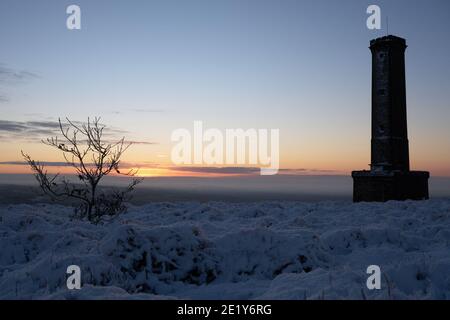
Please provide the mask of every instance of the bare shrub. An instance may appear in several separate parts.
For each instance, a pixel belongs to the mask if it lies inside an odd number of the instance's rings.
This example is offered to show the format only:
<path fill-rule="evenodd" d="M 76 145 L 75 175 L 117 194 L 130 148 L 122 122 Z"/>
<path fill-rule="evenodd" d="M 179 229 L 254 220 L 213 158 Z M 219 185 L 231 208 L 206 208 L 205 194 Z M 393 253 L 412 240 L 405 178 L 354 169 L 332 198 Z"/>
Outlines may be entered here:
<path fill-rule="evenodd" d="M 63 138 L 54 137 L 41 141 L 45 144 L 61 151 L 67 165 L 75 170 L 77 180 L 71 181 L 65 177 L 59 178 L 60 174 L 50 176 L 44 165 L 34 160 L 27 154 L 22 151 L 22 155 L 30 166 L 41 188 L 45 194 L 53 198 L 69 198 L 76 199 L 79 204 L 75 209 L 76 216 L 81 219 L 87 218 L 90 222 L 97 223 L 105 216 L 115 216 L 126 211 L 125 201 L 129 200 L 131 193 L 142 179 L 135 178 L 137 171 L 131 170 L 126 173 L 121 173 L 119 169 L 120 159 L 124 152 L 130 147 L 131 143 L 126 143 L 123 138 L 116 142 L 112 143 L 105 140 L 103 131 L 107 126 L 100 124 L 100 118 L 90 119 L 85 124 L 76 124 L 66 118 L 67 124 L 63 125 L 59 118 L 59 128 Z M 122 190 L 111 190 L 100 192 L 99 185 L 102 178 L 113 172 L 133 178 L 130 184 Z"/>

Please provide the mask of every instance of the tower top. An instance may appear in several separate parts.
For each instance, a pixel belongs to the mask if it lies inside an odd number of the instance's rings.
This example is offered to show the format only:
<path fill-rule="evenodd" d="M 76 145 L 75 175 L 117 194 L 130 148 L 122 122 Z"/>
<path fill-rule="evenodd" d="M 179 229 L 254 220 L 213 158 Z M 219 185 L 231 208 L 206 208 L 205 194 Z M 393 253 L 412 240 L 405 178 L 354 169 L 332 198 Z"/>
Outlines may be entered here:
<path fill-rule="evenodd" d="M 399 46 L 404 48 L 405 49 L 407 47 L 406 42 L 407 41 L 403 38 L 392 35 L 388 35 L 386 36 L 374 39 L 370 41 L 370 48 L 373 49 L 381 47 L 386 47 Z"/>

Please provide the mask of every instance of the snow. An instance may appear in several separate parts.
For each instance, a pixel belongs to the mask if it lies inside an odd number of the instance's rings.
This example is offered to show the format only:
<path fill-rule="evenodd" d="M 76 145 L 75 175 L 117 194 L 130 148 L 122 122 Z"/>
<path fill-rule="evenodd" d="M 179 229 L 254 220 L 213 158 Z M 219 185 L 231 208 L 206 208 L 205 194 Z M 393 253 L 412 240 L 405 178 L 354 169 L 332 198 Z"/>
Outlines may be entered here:
<path fill-rule="evenodd" d="M 141 206 L 131 206 L 128 212 L 112 221 L 97 225 L 71 218 L 71 208 L 53 204 L 23 205 L 0 205 L 0 299 L 348 299 L 450 299 L 450 200 L 443 199 L 417 202 L 360 203 L 356 204 L 344 201 L 307 203 L 288 201 L 256 202 L 194 202 L 152 203 Z M 66 286 L 66 267 L 73 264 L 79 265 L 82 273 L 82 290 L 68 290 Z M 366 270 L 369 265 L 379 265 L 382 272 L 382 290 L 369 290 L 366 286 L 367 275 Z"/>

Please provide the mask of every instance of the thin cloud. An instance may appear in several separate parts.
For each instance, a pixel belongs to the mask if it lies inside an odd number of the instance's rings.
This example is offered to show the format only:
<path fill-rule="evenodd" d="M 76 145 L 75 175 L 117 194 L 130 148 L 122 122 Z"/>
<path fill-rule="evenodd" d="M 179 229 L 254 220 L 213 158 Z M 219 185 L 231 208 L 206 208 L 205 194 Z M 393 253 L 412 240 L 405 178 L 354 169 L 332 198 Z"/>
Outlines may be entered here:
<path fill-rule="evenodd" d="M 59 129 L 59 122 L 53 121 L 29 121 L 25 123 L 28 124 L 26 125 L 33 127 L 41 127 L 46 128 Z"/>
<path fill-rule="evenodd" d="M 158 168 L 161 166 L 160 165 L 156 163 L 142 162 L 120 162 L 120 163 L 119 167 L 122 168 L 126 169 L 139 168 Z M 47 167 L 71 167 L 72 165 L 65 162 L 57 161 L 39 161 L 40 164 Z M 1 161 L 0 165 L 10 165 L 29 166 L 28 162 L 24 161 Z M 93 167 L 95 163 L 86 163 L 85 165 L 88 167 Z"/>
<path fill-rule="evenodd" d="M 130 140 L 131 141 L 128 140 L 123 141 L 128 144 L 129 143 L 137 145 L 156 145 L 160 143 L 157 142 L 142 141 Z"/>
<path fill-rule="evenodd" d="M 47 120 L 43 121 L 18 121 L 0 120 L 0 133 L 4 139 L 8 139 L 12 141 L 19 140 L 24 140 L 28 142 L 38 142 L 49 137 L 60 135 L 60 126 L 58 121 L 51 121 Z M 104 131 L 105 142 L 115 143 L 121 138 L 129 132 L 118 128 L 116 128 L 107 126 Z M 151 145 L 158 144 L 158 142 L 138 140 L 125 140 L 125 143 L 130 143 L 138 145 Z M 78 121 L 73 121 L 71 122 L 78 126 L 82 126 L 84 122 Z M 63 128 L 68 125 L 63 122 Z"/>
<path fill-rule="evenodd" d="M 7 97 L 3 95 L 0 95 L 0 103 L 4 103 L 9 102 L 10 99 Z"/>
<path fill-rule="evenodd" d="M 59 162 L 43 161 L 39 161 L 40 164 L 44 166 L 53 167 L 65 167 L 70 165 L 65 162 Z M 24 161 L 2 161 L 4 162 L 0 162 L 0 165 L 17 165 L 26 166 L 30 165 L 26 162 Z"/>
<path fill-rule="evenodd" d="M 258 173 L 260 172 L 260 168 L 252 167 L 196 167 L 183 166 L 179 167 L 174 167 L 168 168 L 173 171 L 178 171 L 198 173 L 206 173 L 227 174 L 253 174 Z"/>
<path fill-rule="evenodd" d="M 120 162 L 120 168 L 128 169 L 141 168 L 164 168 L 166 167 L 162 167 L 160 164 L 152 162 L 144 161 L 146 162 Z"/>
<path fill-rule="evenodd" d="M 172 171 L 179 171 L 195 173 L 201 173 L 224 174 L 230 174 L 251 175 L 260 174 L 261 168 L 257 167 L 203 167 L 181 166 L 180 166 L 166 168 Z M 279 169 L 280 174 L 289 175 L 305 175 L 310 174 L 331 173 L 335 173 L 340 172 L 336 170 L 322 169 L 312 169 L 300 168 L 292 169 L 286 168 L 284 169 Z"/>
<path fill-rule="evenodd" d="M 145 168 L 143 169 L 155 168 L 164 169 L 172 171 L 205 174 L 242 175 L 260 175 L 260 168 L 254 167 L 202 167 L 180 166 L 181 167 L 168 166 L 153 162 L 143 161 L 145 162 L 120 162 L 120 168 L 125 169 Z M 318 175 L 328 173 L 339 173 L 342 171 L 326 169 L 308 169 L 304 168 L 292 169 L 287 168 L 283 169 L 279 169 L 281 175 L 290 175 L 294 176 L 309 175 Z M 40 164 L 49 167 L 69 167 L 72 165 L 59 161 L 40 161 Z M 28 166 L 27 161 L 2 161 L 0 165 L 11 165 Z M 87 163 L 86 166 L 93 167 L 94 163 Z"/>
<path fill-rule="evenodd" d="M 20 132 L 26 130 L 27 128 L 26 124 L 21 122 L 12 121 L 4 120 L 0 120 L 0 132 Z"/>
<path fill-rule="evenodd" d="M 0 64 L 0 82 L 10 84 L 14 84 L 19 83 L 30 80 L 40 78 L 40 76 L 35 73 L 29 71 L 23 70 L 16 70 L 9 68 L 5 67 L 4 65 Z"/>
<path fill-rule="evenodd" d="M 59 122 L 43 121 L 36 121 L 24 122 L 16 121 L 0 120 L 0 131 L 13 132 L 27 131 L 29 132 L 34 130 L 36 131 L 46 129 L 44 130 L 55 129 L 59 129 Z"/>
<path fill-rule="evenodd" d="M 2 87 L 16 85 L 25 83 L 32 80 L 40 78 L 40 76 L 35 73 L 25 70 L 15 70 L 7 67 L 0 63 L 0 84 Z M 10 101 L 9 94 L 4 92 L 4 88 L 2 88 L 2 92 L 0 95 L 0 103 L 5 103 Z"/>

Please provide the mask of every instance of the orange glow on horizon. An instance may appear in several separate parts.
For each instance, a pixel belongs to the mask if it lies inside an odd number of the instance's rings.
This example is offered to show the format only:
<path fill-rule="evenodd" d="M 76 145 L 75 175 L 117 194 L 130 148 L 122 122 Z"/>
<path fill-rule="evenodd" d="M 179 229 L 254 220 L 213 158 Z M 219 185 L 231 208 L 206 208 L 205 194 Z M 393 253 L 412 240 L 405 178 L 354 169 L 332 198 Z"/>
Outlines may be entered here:
<path fill-rule="evenodd" d="M 220 173 L 189 171 L 176 170 L 176 167 L 170 168 L 172 167 L 150 167 L 145 168 L 125 168 L 121 169 L 122 174 L 132 170 L 138 170 L 136 177 L 145 177 L 143 178 L 152 177 L 223 177 L 242 176 L 255 175 L 253 174 L 242 174 Z M 0 165 L 0 174 L 31 174 L 33 173 L 29 167 L 25 165 Z M 64 166 L 48 166 L 46 169 L 48 173 L 53 175 L 55 174 L 70 175 L 75 174 L 75 170 L 73 168 Z M 123 176 L 116 173 L 111 173 L 110 176 L 120 177 Z"/>
<path fill-rule="evenodd" d="M 152 167 L 130 168 L 122 168 L 120 172 L 125 173 L 132 169 L 138 169 L 137 177 L 208 177 L 222 177 L 245 176 L 250 176 L 259 175 L 256 173 L 225 173 L 203 172 L 196 171 L 194 166 L 193 171 L 183 170 L 177 170 L 176 167 L 166 166 L 168 167 Z M 352 170 L 343 167 L 338 170 L 331 170 L 331 171 L 316 169 L 299 171 L 291 170 L 284 171 L 282 168 L 277 175 L 287 175 L 291 174 L 296 175 L 349 175 Z M 25 165 L 0 165 L 0 174 L 32 174 L 31 169 Z M 74 168 L 63 166 L 49 166 L 45 168 L 49 174 L 54 174 L 71 175 L 75 173 Z M 450 174 L 446 168 L 438 167 L 431 171 L 431 176 L 450 177 Z M 116 173 L 111 173 L 110 176 L 122 176 Z M 352 168 L 355 169 L 369 169 L 363 167 L 361 168 Z M 211 168 L 215 168 L 212 165 Z"/>

